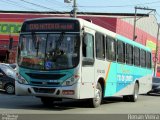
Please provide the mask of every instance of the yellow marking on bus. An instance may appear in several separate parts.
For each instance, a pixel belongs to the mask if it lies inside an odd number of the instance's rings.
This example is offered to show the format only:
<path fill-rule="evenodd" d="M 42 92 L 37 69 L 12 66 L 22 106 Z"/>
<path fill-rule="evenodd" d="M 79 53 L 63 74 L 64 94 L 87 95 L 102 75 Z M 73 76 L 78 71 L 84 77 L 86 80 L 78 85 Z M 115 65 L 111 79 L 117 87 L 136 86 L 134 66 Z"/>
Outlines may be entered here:
<path fill-rule="evenodd" d="M 110 69 L 111 63 L 111 61 L 108 66 L 108 68 L 106 73 L 105 82 L 105 86 L 107 81 L 107 80 Z"/>

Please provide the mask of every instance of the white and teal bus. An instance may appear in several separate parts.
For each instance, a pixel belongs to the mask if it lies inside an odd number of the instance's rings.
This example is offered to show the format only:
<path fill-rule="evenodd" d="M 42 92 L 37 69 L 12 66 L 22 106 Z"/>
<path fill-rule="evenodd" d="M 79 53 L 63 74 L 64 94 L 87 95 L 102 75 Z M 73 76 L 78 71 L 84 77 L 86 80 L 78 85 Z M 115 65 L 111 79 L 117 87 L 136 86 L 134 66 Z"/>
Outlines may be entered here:
<path fill-rule="evenodd" d="M 16 82 L 15 81 L 17 95 L 32 95 L 40 98 L 43 104 L 48 105 L 52 104 L 56 101 L 64 98 L 77 99 L 87 99 L 89 104 L 93 107 L 97 107 L 100 105 L 103 98 L 111 96 L 123 96 L 124 100 L 135 102 L 138 98 L 138 94 L 144 94 L 151 90 L 152 76 L 151 50 L 146 47 L 122 36 L 101 27 L 82 19 L 76 18 L 41 18 L 39 19 L 33 19 L 25 21 L 22 26 L 19 39 L 17 61 L 18 66 Z"/>

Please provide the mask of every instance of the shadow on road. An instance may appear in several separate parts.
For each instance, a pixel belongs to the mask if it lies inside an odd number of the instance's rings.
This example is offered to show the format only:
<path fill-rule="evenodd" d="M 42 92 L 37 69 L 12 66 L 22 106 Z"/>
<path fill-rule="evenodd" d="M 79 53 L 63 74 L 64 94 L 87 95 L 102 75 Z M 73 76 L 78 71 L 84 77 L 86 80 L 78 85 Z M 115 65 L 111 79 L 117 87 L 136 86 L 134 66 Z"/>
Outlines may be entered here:
<path fill-rule="evenodd" d="M 6 94 L 5 93 L 5 92 L 0 90 L 0 95 Z"/>
<path fill-rule="evenodd" d="M 4 93 L 6 92 L 1 92 L 0 90 L 0 109 L 18 109 L 35 110 L 46 110 L 51 111 L 49 110 L 56 111 L 61 111 L 70 109 L 83 108 L 88 108 L 90 107 L 87 101 L 85 100 L 72 100 L 64 99 L 63 101 L 59 102 L 55 102 L 53 106 L 51 106 L 47 107 L 42 104 L 39 98 L 36 98 L 32 96 L 23 96 L 9 95 Z M 120 97 L 113 97 L 109 98 L 105 98 L 102 103 L 103 105 L 106 104 L 110 104 L 114 103 L 123 102 L 123 99 Z"/>
<path fill-rule="evenodd" d="M 4 90 L 0 90 L 0 95 L 8 95 Z"/>
<path fill-rule="evenodd" d="M 71 108 L 69 107 L 74 108 L 78 108 L 76 107 L 81 108 L 90 108 L 90 106 L 87 100 L 66 100 L 68 101 L 59 102 L 56 104 L 54 105 L 58 105 L 57 106 L 66 108 L 68 107 Z M 120 97 L 111 97 L 109 98 L 105 98 L 102 102 L 102 104 L 109 104 L 114 103 L 121 102 L 124 100 Z"/>
<path fill-rule="evenodd" d="M 151 93 L 147 94 L 143 94 L 143 96 L 151 96 L 160 97 L 160 93 Z"/>

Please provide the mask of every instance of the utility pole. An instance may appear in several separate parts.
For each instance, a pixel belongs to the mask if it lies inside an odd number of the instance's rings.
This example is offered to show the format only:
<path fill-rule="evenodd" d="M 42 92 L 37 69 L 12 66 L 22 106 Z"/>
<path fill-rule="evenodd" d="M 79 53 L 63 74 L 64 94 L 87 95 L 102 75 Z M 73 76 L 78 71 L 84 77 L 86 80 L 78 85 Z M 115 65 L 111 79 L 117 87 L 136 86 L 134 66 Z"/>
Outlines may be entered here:
<path fill-rule="evenodd" d="M 135 11 L 134 22 L 133 35 L 133 40 L 134 42 L 136 38 L 135 33 L 136 26 L 136 22 L 137 10 L 135 6 Z"/>
<path fill-rule="evenodd" d="M 138 9 L 143 10 L 149 10 L 150 12 L 148 14 L 152 12 L 152 11 L 156 11 L 157 10 L 153 9 L 143 7 L 139 7 L 135 6 L 135 11 L 134 22 L 133 35 L 133 41 L 135 41 L 137 37 L 135 33 L 136 33 L 136 21 L 140 19 L 141 18 L 137 19 L 137 11 Z"/>
<path fill-rule="evenodd" d="M 73 1 L 73 11 L 72 9 L 73 13 L 73 17 L 76 18 L 77 14 L 77 4 L 76 0 L 68 0 L 64 0 L 65 3 L 71 3 Z"/>
<path fill-rule="evenodd" d="M 73 15 L 74 13 L 73 17 L 76 18 L 77 14 L 77 7 L 76 0 L 74 0 L 73 3 Z"/>
<path fill-rule="evenodd" d="M 157 34 L 156 47 L 155 56 L 154 69 L 154 76 L 156 76 L 156 72 L 157 64 L 158 56 L 157 58 L 158 53 L 158 49 L 159 45 L 158 47 L 159 41 L 158 43 L 159 39 L 159 34 L 160 24 L 158 24 L 158 30 Z"/>

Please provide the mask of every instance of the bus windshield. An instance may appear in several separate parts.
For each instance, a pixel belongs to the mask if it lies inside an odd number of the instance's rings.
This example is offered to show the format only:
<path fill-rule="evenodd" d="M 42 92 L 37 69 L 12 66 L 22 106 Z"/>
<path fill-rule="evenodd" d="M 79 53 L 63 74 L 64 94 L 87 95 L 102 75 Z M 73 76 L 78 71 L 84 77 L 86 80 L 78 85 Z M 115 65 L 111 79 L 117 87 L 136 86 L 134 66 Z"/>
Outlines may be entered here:
<path fill-rule="evenodd" d="M 48 33 L 43 34 L 37 33 L 33 33 L 31 34 L 21 34 L 18 48 L 18 61 L 17 59 L 19 66 L 21 66 L 27 68 L 41 70 L 48 70 L 67 69 L 72 68 L 77 66 L 79 61 L 79 48 L 80 44 L 79 35 L 77 34 L 62 33 L 54 34 Z"/>

